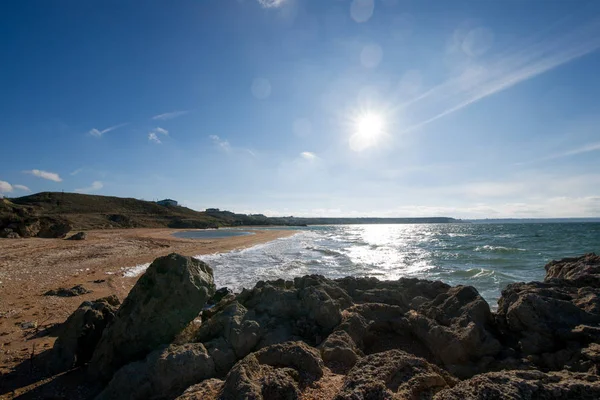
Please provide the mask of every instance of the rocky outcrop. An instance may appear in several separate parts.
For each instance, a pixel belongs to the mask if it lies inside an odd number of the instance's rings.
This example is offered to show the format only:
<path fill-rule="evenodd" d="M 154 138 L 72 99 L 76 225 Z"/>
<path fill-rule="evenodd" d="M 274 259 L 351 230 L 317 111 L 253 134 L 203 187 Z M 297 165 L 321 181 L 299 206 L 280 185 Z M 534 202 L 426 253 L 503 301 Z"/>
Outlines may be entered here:
<path fill-rule="evenodd" d="M 333 280 L 318 276 L 263 282 L 236 295 L 225 289 L 216 294 L 211 269 L 197 260 L 173 254 L 155 260 L 131 292 L 109 326 L 105 328 L 89 366 L 90 374 L 103 380 L 112 379 L 99 398 L 169 398 L 214 400 L 323 398 L 330 399 L 543 399 L 598 398 L 600 363 L 600 302 L 598 285 L 599 257 L 592 255 L 548 263 L 546 281 L 509 285 L 503 292 L 497 313 L 493 313 L 475 288 L 414 279 L 381 282 L 373 278 L 348 278 Z M 74 331 L 87 324 L 80 321 L 91 306 L 83 306 L 72 323 Z M 78 364 L 89 356 L 68 356 L 64 365 Z"/>
<path fill-rule="evenodd" d="M 199 314 L 206 302 L 215 293 L 215 288 L 212 269 L 203 262 L 196 259 L 175 254 L 171 254 L 155 260 L 132 289 L 120 308 L 113 323 L 105 330 L 91 360 L 90 371 L 93 375 L 102 380 L 108 380 L 118 368 L 129 362 L 143 359 L 146 355 L 162 344 L 167 344 Z"/>
<path fill-rule="evenodd" d="M 65 322 L 61 327 L 60 332 L 54 344 L 52 351 L 51 369 L 55 371 L 64 371 L 76 366 L 82 365 L 90 360 L 104 329 L 114 318 L 120 302 L 115 296 L 111 296 L 92 301 L 85 301 L 79 307 Z"/>
<path fill-rule="evenodd" d="M 51 238 L 64 238 L 72 228 L 72 225 L 65 219 L 54 217 L 34 217 L 28 216 L 26 217 L 12 217 L 0 222 L 0 228 L 8 229 L 22 237 L 26 238 L 30 237 Z"/>
<path fill-rule="evenodd" d="M 375 399 L 430 399 L 440 390 L 452 387 L 459 381 L 443 369 L 429 363 L 425 360 L 399 350 L 392 350 L 374 354 L 361 359 L 345 377 L 343 386 L 334 400 Z"/>
<path fill-rule="evenodd" d="M 509 399 L 513 400 L 524 399 L 567 400 L 590 400 L 600 398 L 600 377 L 596 375 L 581 374 L 566 372 L 546 373 L 535 371 L 511 371 L 495 372 L 478 375 L 468 380 L 459 383 L 452 388 L 441 391 L 433 398 L 436 400 Z"/>
<path fill-rule="evenodd" d="M 74 297 L 90 293 L 92 292 L 81 285 L 77 285 L 69 289 L 65 288 L 52 289 L 44 293 L 45 296 L 70 297 Z"/>
<path fill-rule="evenodd" d="M 544 282 L 517 283 L 509 285 L 502 293 L 498 308 L 497 321 L 506 343 L 541 367 L 555 369 L 568 364 L 576 370 L 586 370 L 594 366 L 582 351 L 590 344 L 600 342 L 600 262 L 600 258 L 592 253 L 582 257 L 565 259 L 551 262 L 546 266 L 547 276 Z"/>

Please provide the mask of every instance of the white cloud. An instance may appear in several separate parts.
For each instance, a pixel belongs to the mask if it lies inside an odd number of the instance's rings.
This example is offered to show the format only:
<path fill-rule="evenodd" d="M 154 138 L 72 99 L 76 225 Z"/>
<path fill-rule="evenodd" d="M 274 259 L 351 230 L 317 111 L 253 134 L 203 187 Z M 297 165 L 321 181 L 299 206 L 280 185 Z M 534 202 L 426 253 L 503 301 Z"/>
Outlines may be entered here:
<path fill-rule="evenodd" d="M 215 135 L 210 135 L 209 137 L 213 143 L 215 145 L 225 152 L 230 152 L 231 150 L 231 146 L 227 140 L 222 140 L 219 136 Z"/>
<path fill-rule="evenodd" d="M 127 123 L 123 123 L 123 124 L 116 125 L 105 129 L 103 130 L 99 130 L 95 128 L 91 129 L 88 133 L 90 135 L 96 137 L 102 137 L 102 135 L 111 131 L 115 130 L 119 128 L 127 125 Z"/>
<path fill-rule="evenodd" d="M 13 185 L 13 188 L 19 190 L 25 191 L 27 192 L 31 192 L 31 191 L 27 186 L 18 184 Z"/>
<path fill-rule="evenodd" d="M 56 173 L 44 171 L 42 170 L 35 169 L 31 170 L 23 171 L 25 173 L 33 175 L 37 177 L 38 177 L 56 182 L 61 182 L 62 178 Z"/>
<path fill-rule="evenodd" d="M 300 156 L 305 159 L 311 161 L 316 159 L 317 157 L 315 153 L 309 152 L 303 152 L 299 154 L 301 155 Z"/>
<path fill-rule="evenodd" d="M 161 144 L 162 143 L 160 139 L 157 137 L 156 133 L 152 132 L 151 131 L 148 135 L 148 139 L 149 141 L 157 144 Z"/>
<path fill-rule="evenodd" d="M 93 192 L 99 190 L 103 188 L 103 183 L 99 181 L 94 181 L 90 187 L 84 188 L 75 189 L 75 192 L 82 193 L 86 193 Z"/>
<path fill-rule="evenodd" d="M 257 0 L 261 7 L 266 8 L 276 8 L 281 6 L 288 0 Z"/>
<path fill-rule="evenodd" d="M 509 52 L 499 55 L 494 62 L 471 65 L 459 75 L 431 89 L 414 99 L 400 106 L 406 114 L 415 115 L 416 120 L 402 132 L 407 132 L 417 129 L 489 96 L 507 89 L 519 83 L 532 78 L 592 52 L 600 48 L 600 37 L 597 33 L 600 26 L 600 18 L 586 24 L 579 24 L 576 29 L 569 31 L 563 27 L 552 36 L 547 35 L 540 40 L 528 40 L 520 41 L 521 45 Z"/>
<path fill-rule="evenodd" d="M 1 181 L 0 179 L 0 193 L 11 193 L 13 190 L 13 186 L 7 182 L 5 181 Z"/>
<path fill-rule="evenodd" d="M 174 111 L 172 112 L 165 113 L 157 115 L 156 115 L 151 118 L 153 120 L 167 120 L 176 118 L 183 115 L 187 114 L 189 111 Z"/>
<path fill-rule="evenodd" d="M 77 169 L 71 172 L 70 173 L 71 176 L 74 176 L 78 174 L 83 171 L 83 168 L 78 168 L 80 169 Z"/>
<path fill-rule="evenodd" d="M 170 133 L 167 130 L 160 127 L 156 127 L 153 131 L 153 132 L 165 135 L 167 135 Z"/>

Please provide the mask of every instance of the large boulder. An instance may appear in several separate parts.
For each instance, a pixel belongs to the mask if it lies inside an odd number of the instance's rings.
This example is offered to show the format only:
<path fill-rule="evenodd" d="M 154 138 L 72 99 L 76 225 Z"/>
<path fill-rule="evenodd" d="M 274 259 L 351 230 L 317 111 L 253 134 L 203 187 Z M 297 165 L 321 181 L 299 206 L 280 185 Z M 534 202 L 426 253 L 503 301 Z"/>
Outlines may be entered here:
<path fill-rule="evenodd" d="M 117 297 L 113 295 L 93 301 L 85 301 L 79 307 L 62 325 L 58 336 L 55 342 L 52 350 L 51 365 L 51 369 L 57 372 L 67 370 L 73 367 L 82 365 L 90 360 L 95 348 L 101 337 L 102 333 L 105 328 L 114 318 L 118 307 L 120 303 Z"/>
<path fill-rule="evenodd" d="M 452 388 L 441 391 L 435 395 L 434 400 L 535 400 L 539 399 L 550 400 L 591 400 L 600 398 L 600 377 L 595 375 L 572 373 L 566 371 L 549 373 L 534 370 L 522 371 L 510 371 L 494 372 L 482 374 L 461 382 Z"/>
<path fill-rule="evenodd" d="M 447 372 L 423 359 L 399 350 L 391 350 L 381 353 L 373 354 L 363 358 L 357 362 L 344 379 L 344 384 L 334 400 L 375 399 L 430 399 L 439 391 L 453 386 L 459 381 Z"/>
<path fill-rule="evenodd" d="M 209 298 L 214 294 L 215 288 L 212 269 L 205 263 L 196 259 L 175 254 L 171 254 L 156 259 L 132 289 L 120 308 L 114 321 L 105 331 L 94 353 L 89 370 L 92 375 L 102 380 L 108 380 L 116 370 L 127 363 L 142 359 L 150 352 L 162 344 L 169 344 L 179 332 L 183 330 L 200 312 Z"/>
<path fill-rule="evenodd" d="M 126 399 L 172 398 L 181 394 L 188 387 L 215 375 L 215 367 L 212 359 L 202 344 L 198 343 L 180 345 L 173 345 L 156 350 L 148 355 L 145 360 L 133 362 L 124 366 L 116 372 L 108 385 L 95 400 Z"/>

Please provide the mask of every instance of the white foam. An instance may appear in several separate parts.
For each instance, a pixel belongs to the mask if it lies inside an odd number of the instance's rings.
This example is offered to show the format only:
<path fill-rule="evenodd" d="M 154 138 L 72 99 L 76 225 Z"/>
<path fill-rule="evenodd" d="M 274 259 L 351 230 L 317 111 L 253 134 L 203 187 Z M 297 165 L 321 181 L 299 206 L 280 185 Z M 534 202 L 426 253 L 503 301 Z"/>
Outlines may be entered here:
<path fill-rule="evenodd" d="M 131 267 L 125 267 L 121 268 L 124 277 L 136 277 L 144 273 L 150 265 L 150 263 L 144 263 L 146 264 L 142 264 Z"/>

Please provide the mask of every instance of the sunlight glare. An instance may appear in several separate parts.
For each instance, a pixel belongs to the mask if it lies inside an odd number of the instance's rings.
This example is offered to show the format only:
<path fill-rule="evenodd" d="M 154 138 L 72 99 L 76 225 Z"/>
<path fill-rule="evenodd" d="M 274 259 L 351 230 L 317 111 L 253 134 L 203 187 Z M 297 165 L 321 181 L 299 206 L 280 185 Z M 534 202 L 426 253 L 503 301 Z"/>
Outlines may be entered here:
<path fill-rule="evenodd" d="M 371 112 L 368 112 L 361 115 L 356 119 L 355 126 L 355 133 L 350 138 L 350 147 L 355 151 L 362 151 L 377 144 L 380 140 L 384 132 L 384 118 L 379 114 Z"/>

